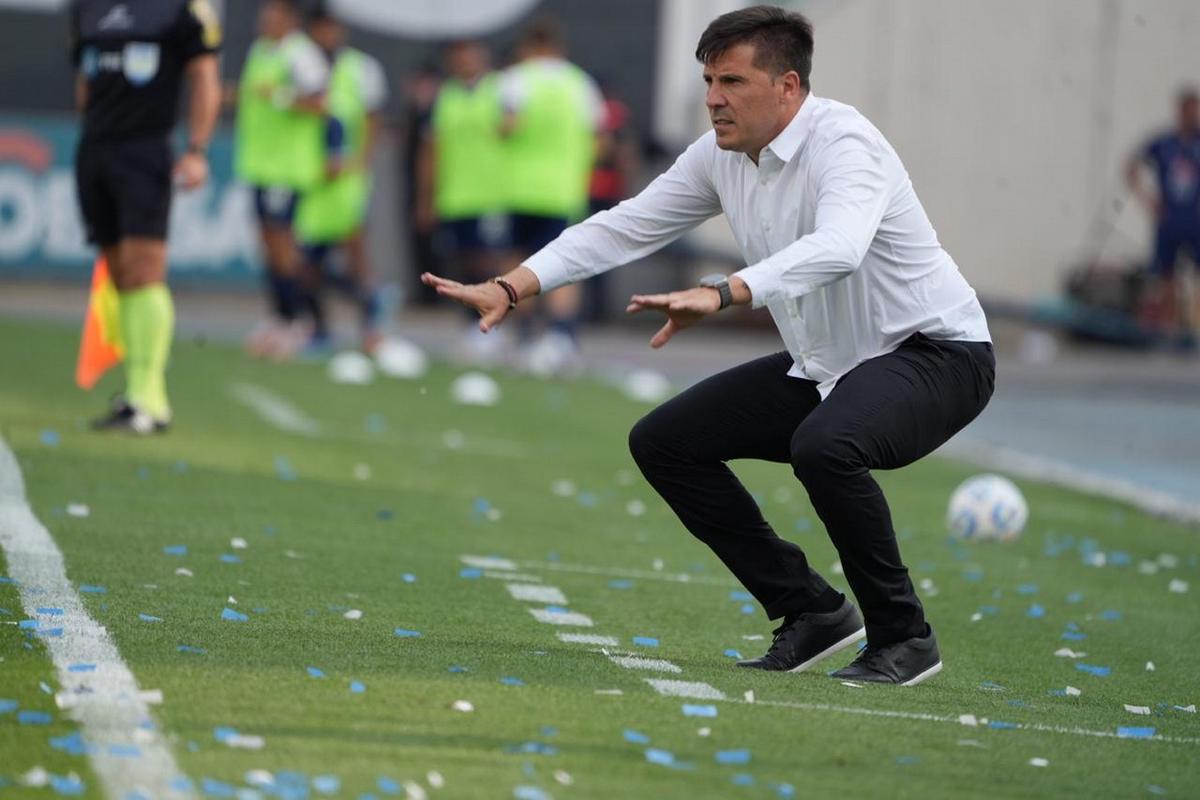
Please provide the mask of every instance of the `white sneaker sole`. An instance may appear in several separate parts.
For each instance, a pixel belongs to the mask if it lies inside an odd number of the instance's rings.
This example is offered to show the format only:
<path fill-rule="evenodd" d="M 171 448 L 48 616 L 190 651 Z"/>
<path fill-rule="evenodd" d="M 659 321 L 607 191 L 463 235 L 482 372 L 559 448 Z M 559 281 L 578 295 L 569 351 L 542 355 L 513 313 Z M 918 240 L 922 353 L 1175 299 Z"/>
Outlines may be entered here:
<path fill-rule="evenodd" d="M 789 672 L 800 672 L 848 647 L 856 642 L 865 638 L 865 627 L 861 627 L 860 629 L 804 662 L 797 666 L 789 670 Z"/>
<path fill-rule="evenodd" d="M 909 680 L 900 684 L 904 687 L 914 686 L 937 675 L 941 670 L 943 665 L 940 659 L 936 664 Z"/>

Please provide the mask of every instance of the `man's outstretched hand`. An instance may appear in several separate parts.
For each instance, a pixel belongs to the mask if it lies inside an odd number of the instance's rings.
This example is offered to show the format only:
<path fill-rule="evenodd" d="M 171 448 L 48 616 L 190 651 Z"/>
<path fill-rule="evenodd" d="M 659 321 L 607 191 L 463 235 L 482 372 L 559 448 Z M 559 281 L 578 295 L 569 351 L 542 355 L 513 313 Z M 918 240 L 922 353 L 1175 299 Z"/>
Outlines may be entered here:
<path fill-rule="evenodd" d="M 504 319 L 508 315 L 510 299 L 506 291 L 499 285 L 493 282 L 474 284 L 464 284 L 437 276 L 427 272 L 421 275 L 422 282 L 436 290 L 439 296 L 449 298 L 477 311 L 481 317 L 479 327 L 483 333 L 487 333 Z"/>
<path fill-rule="evenodd" d="M 721 299 L 718 291 L 712 288 L 701 287 L 663 294 L 645 295 L 633 295 L 626 309 L 627 313 L 636 313 L 646 310 L 658 310 L 667 314 L 667 321 L 649 342 L 652 348 L 662 347 L 675 333 L 694 324 L 709 314 L 719 311 Z"/>

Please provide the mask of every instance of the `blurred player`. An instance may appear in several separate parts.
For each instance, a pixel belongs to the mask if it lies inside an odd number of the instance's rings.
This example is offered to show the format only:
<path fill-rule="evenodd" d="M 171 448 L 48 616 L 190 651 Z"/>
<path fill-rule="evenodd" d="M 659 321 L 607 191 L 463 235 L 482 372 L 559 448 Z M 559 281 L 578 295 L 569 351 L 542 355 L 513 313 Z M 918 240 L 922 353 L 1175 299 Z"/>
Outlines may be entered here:
<path fill-rule="evenodd" d="M 552 242 L 572 221 L 586 216 L 589 180 L 596 153 L 596 133 L 603 115 L 602 98 L 594 82 L 583 70 L 566 60 L 563 41 L 558 30 L 545 20 L 529 27 L 518 46 L 518 63 L 506 70 L 501 83 L 508 176 L 505 183 L 515 264 Z M 562 374 L 578 369 L 578 320 L 582 296 L 580 287 L 572 283 L 546 296 L 543 309 L 548 317 L 547 331 L 526 354 L 525 367 L 540 374 Z"/>
<path fill-rule="evenodd" d="M 71 7 L 72 57 L 79 71 L 76 86 L 77 102 L 84 116 L 76 160 L 77 192 L 89 241 L 101 247 L 119 295 L 120 333 L 125 352 L 126 392 L 107 416 L 94 422 L 94 427 L 145 434 L 166 430 L 172 416 L 164 379 L 174 328 L 174 308 L 166 282 L 166 239 L 173 182 L 185 189 L 196 189 L 208 180 L 209 168 L 206 154 L 220 108 L 220 86 L 217 56 L 222 34 L 216 15 L 205 0 L 76 0 Z M 176 159 L 169 137 L 176 121 L 180 87 L 186 77 L 190 91 L 186 152 Z"/>
<path fill-rule="evenodd" d="M 498 75 L 490 70 L 489 54 L 484 43 L 468 40 L 452 43 L 446 50 L 446 65 L 449 76 L 439 90 L 433 106 L 430 124 L 421 145 L 418 170 L 417 226 L 425 230 L 438 229 L 438 243 L 450 272 L 468 282 L 479 282 L 498 275 L 502 267 L 500 250 L 507 242 L 506 224 L 502 215 L 505 179 L 501 133 L 503 118 Z M 471 360 L 489 360 L 500 345 L 498 337 L 484 337 L 473 322 L 468 324 L 464 355 Z"/>
<path fill-rule="evenodd" d="M 1151 265 L 1152 285 L 1150 305 L 1172 331 L 1179 331 L 1182 345 L 1194 346 L 1193 321 L 1187 304 L 1180 296 L 1177 263 L 1181 250 L 1185 250 L 1196 266 L 1200 266 L 1200 94 L 1193 88 L 1179 93 L 1177 109 L 1177 124 L 1175 130 L 1152 138 L 1129 160 L 1126 172 L 1128 185 L 1146 208 L 1156 225 L 1155 248 Z M 1141 168 L 1144 163 L 1152 168 L 1158 185 L 1156 191 L 1147 189 L 1142 183 Z"/>
<path fill-rule="evenodd" d="M 346 45 L 347 33 L 345 27 L 322 7 L 310 17 L 309 34 L 329 64 L 330 76 L 326 99 L 329 118 L 326 130 L 326 162 L 323 180 L 301 196 L 295 220 L 296 235 L 303 248 L 314 327 L 311 343 L 316 348 L 328 347 L 329 337 L 319 296 L 320 285 L 327 280 L 346 292 L 359 309 L 361 325 L 361 348 L 371 353 L 379 343 L 379 299 L 371 283 L 364 232 L 371 190 L 369 168 L 382 120 L 382 110 L 387 98 L 387 82 L 382 67 L 373 57 Z M 343 248 L 348 268 L 346 274 L 333 274 L 328 263 L 332 249 Z"/>
<path fill-rule="evenodd" d="M 266 274 L 274 320 L 257 328 L 246 343 L 251 354 L 286 357 L 303 345 L 307 334 L 297 322 L 306 305 L 301 274 L 301 261 L 292 228 L 300 193 L 316 186 L 323 179 L 325 167 L 325 114 L 329 68 L 318 47 L 300 30 L 300 16 L 294 0 L 263 0 L 259 15 L 259 36 L 247 55 L 237 94 L 235 174 L 253 188 L 255 205 L 267 266 Z"/>

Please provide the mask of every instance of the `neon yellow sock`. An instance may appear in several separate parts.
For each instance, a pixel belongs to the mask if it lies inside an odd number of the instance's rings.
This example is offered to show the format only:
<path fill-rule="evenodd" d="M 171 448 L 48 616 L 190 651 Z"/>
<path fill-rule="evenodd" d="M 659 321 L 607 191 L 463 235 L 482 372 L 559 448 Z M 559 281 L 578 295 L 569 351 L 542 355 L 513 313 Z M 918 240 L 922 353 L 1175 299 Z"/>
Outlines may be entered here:
<path fill-rule="evenodd" d="M 120 293 L 120 317 L 122 336 L 126 351 L 127 401 L 157 419 L 166 420 L 171 414 L 166 392 L 165 373 L 173 336 L 174 320 L 174 308 L 170 293 L 165 284 L 159 283 Z"/>

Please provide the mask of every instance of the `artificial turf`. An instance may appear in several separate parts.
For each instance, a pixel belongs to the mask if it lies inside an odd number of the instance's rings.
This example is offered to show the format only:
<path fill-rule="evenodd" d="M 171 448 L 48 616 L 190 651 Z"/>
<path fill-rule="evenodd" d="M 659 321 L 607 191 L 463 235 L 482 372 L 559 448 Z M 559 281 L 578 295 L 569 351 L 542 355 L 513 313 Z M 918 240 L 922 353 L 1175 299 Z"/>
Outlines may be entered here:
<path fill-rule="evenodd" d="M 268 770 L 289 792 L 385 797 L 412 781 L 433 798 L 896 797 L 900 798 L 1200 796 L 1200 681 L 1195 664 L 1200 635 L 1197 531 L 1107 501 L 1019 481 L 1032 510 L 1025 536 L 1012 543 L 959 543 L 944 535 L 945 498 L 973 469 L 935 458 L 879 478 L 889 496 L 905 555 L 939 637 L 946 668 L 935 680 L 913 689 L 847 686 L 826 676 L 848 653 L 806 674 L 764 674 L 736 669 L 730 652 L 752 655 L 766 647 L 772 627 L 702 544 L 692 540 L 638 474 L 627 452 L 624 434 L 647 409 L 613 386 L 592 380 L 556 383 L 497 373 L 504 396 L 495 408 L 466 407 L 451 401 L 452 368 L 440 364 L 420 380 L 380 379 L 370 386 L 334 385 L 321 365 L 251 363 L 230 346 L 180 341 L 169 377 L 177 422 L 168 436 L 144 439 L 89 433 L 84 423 L 120 384 L 115 375 L 89 396 L 70 385 L 76 331 L 49 324 L 0 321 L 0 431 L 21 462 L 30 504 L 63 551 L 71 581 L 107 589 L 84 597 L 94 618 L 108 629 L 142 688 L 165 693 L 155 716 L 198 794 L 231 797 L 252 770 Z M 19 782 L 32 767 L 80 775 L 85 796 L 102 796 L 85 759 L 50 744 L 76 727 L 53 703 L 54 670 L 39 640 L 12 624 L 0 626 L 0 797 L 51 794 Z M 735 463 L 779 533 L 798 541 L 840 589 L 833 550 L 786 466 Z M 459 561 L 464 554 L 499 556 L 565 594 L 568 608 L 596 621 L 589 630 L 541 624 L 492 576 Z M 321 426 L 314 436 L 280 431 L 234 397 L 240 384 L 265 389 L 302 410 Z M 622 669 L 592 646 L 559 642 L 560 630 L 616 636 L 618 652 L 671 661 L 680 675 Z M 725 694 L 725 702 L 659 696 L 643 679 L 649 677 L 708 683 Z M 262 750 L 233 749 L 213 736 L 221 726 L 264 738 Z M 0 623 L 24 619 L 15 585 L 0 582 Z M 1153 740 L 1088 735 L 1153 727 Z M 48 711 L 50 725 L 20 724 L 19 710 Z M 684 716 L 684 703 L 716 706 L 716 718 Z M 86 518 L 65 513 L 72 502 L 89 506 Z M 1087 653 L 1081 659 L 1054 655 L 1063 646 Z M 245 623 L 221 618 L 225 608 L 247 615 Z M 942 719 L 974 714 L 976 727 Z M 430 786 L 430 770 L 444 777 L 444 788 Z"/>

